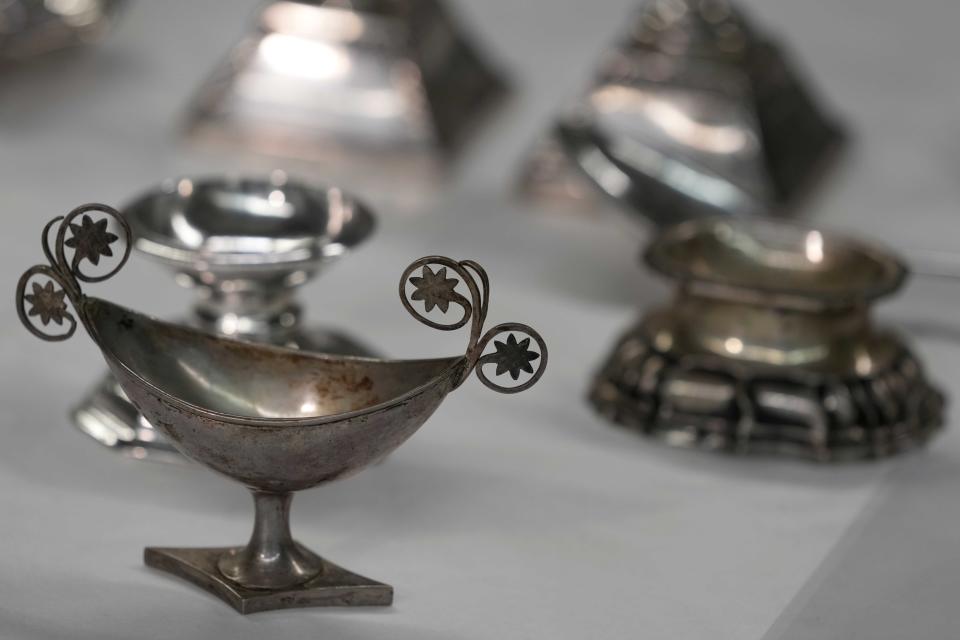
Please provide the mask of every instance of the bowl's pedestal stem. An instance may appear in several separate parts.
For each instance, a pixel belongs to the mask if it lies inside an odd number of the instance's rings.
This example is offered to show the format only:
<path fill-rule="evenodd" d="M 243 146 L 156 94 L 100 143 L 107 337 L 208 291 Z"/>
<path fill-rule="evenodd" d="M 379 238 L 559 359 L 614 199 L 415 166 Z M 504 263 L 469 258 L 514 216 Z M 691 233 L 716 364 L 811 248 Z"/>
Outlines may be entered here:
<path fill-rule="evenodd" d="M 321 573 L 323 569 L 323 560 L 295 543 L 290 533 L 289 514 L 292 493 L 270 493 L 252 490 L 256 512 L 253 532 L 247 546 L 239 553 L 224 554 L 218 562 L 218 567 L 223 575 L 247 588 L 268 589 L 283 588 L 301 584 Z"/>
<path fill-rule="evenodd" d="M 245 547 L 179 549 L 150 547 L 145 549 L 144 560 L 147 565 L 181 577 L 219 597 L 242 613 L 288 608 L 320 606 L 387 606 L 392 604 L 393 587 L 350 572 L 325 560 L 294 541 L 290 533 L 289 514 L 292 493 L 272 493 L 253 490 L 256 513 L 253 534 Z"/>

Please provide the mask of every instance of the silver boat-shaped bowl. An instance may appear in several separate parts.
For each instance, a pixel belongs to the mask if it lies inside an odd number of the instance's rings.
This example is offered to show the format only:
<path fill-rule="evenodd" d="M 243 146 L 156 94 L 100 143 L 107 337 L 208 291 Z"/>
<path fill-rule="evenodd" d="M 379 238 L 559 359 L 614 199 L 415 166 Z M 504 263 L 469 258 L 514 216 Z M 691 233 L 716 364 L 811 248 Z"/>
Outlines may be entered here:
<path fill-rule="evenodd" d="M 392 588 L 342 569 L 294 542 L 288 528 L 291 493 L 350 475 L 381 459 L 409 438 L 436 409 L 448 393 L 463 383 L 474 369 L 485 385 L 508 394 L 531 387 L 546 369 L 547 349 L 541 337 L 530 327 L 510 322 L 483 332 L 490 283 L 478 264 L 436 256 L 421 258 L 408 267 L 399 282 L 403 304 L 416 318 L 434 328 L 451 330 L 470 325 L 470 337 L 465 354 L 454 357 L 400 361 L 322 355 L 228 339 L 193 328 L 159 321 L 112 303 L 83 295 L 80 282 L 100 282 L 117 272 L 129 255 L 130 233 L 124 218 L 106 205 L 86 205 L 46 225 L 43 246 L 49 263 L 25 271 L 18 285 L 17 301 L 20 318 L 32 333 L 47 340 L 66 340 L 81 322 L 100 349 L 121 386 L 134 405 L 187 456 L 247 486 L 254 493 L 256 512 L 254 531 L 248 546 L 205 549 L 147 548 L 145 563 L 192 581 L 245 613 L 276 608 L 329 605 L 387 605 L 392 601 Z M 82 270 L 106 257 L 120 262 L 108 272 L 92 275 Z M 124 253 L 115 256 L 110 245 L 124 237 Z M 501 333 L 508 337 L 484 356 L 486 347 Z M 494 379 L 509 373 L 516 385 L 503 386 Z M 463 313 L 451 323 L 436 315 L 456 314 L 457 307 Z M 47 236 L 59 221 L 56 239 L 50 243 Z M 493 378 L 488 377 L 483 367 L 496 364 Z M 424 305 L 423 314 L 413 307 L 418 302 Z"/>

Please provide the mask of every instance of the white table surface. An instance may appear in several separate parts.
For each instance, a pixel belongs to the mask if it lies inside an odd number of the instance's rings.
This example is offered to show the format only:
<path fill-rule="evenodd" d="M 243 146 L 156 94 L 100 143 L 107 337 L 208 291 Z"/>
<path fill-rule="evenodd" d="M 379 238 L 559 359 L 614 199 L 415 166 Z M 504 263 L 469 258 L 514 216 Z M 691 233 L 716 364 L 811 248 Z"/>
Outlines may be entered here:
<path fill-rule="evenodd" d="M 116 457 L 71 429 L 64 414 L 103 373 L 101 356 L 82 332 L 64 344 L 39 343 L 19 326 L 12 304 L 0 305 L 0 542 L 0 639 L 240 638 L 543 639 L 640 638 L 672 640 L 939 639 L 958 637 L 956 602 L 960 578 L 955 490 L 960 489 L 960 436 L 952 426 L 926 451 L 883 463 L 827 466 L 767 459 L 749 460 L 670 450 L 601 423 L 583 401 L 590 374 L 640 308 L 663 299 L 668 289 L 635 267 L 639 236 L 614 216 L 548 215 L 513 200 L 509 193 L 521 156 L 562 100 L 578 92 L 600 48 L 620 29 L 633 1 L 460 0 L 454 4 L 512 75 L 516 92 L 464 155 L 448 189 L 421 215 L 399 214 L 390 194 L 372 187 L 363 194 L 376 203 L 382 220 L 374 240 L 304 290 L 310 320 L 342 325 L 399 358 L 455 353 L 466 337 L 439 334 L 410 320 L 395 297 L 395 279 L 409 260 L 428 253 L 475 258 L 487 266 L 494 286 L 490 321 L 525 320 L 539 328 L 551 347 L 551 367 L 538 387 L 514 397 L 495 396 L 473 379 L 447 401 L 418 435 L 381 465 L 346 481 L 300 494 L 294 502 L 294 532 L 301 541 L 349 568 L 395 585 L 395 606 L 381 610 L 293 610 L 244 617 L 191 585 L 141 566 L 142 546 L 211 546 L 244 542 L 251 526 L 252 505 L 244 489 L 199 467 L 176 468 Z M 265 161 L 191 149 L 177 140 L 177 120 L 190 93 L 242 30 L 257 2 L 134 2 L 116 32 L 99 47 L 4 72 L 0 98 L 0 273 L 9 297 L 22 270 L 42 260 L 38 236 L 44 222 L 84 201 L 122 202 L 165 176 L 262 168 Z M 831 3 L 753 2 L 758 21 L 789 36 L 793 49 L 835 107 L 856 127 L 855 145 L 806 210 L 817 223 L 869 234 L 901 248 L 959 249 L 956 215 L 960 194 L 960 84 L 956 68 L 960 6 L 936 0 L 839 0 Z M 932 374 L 952 396 L 960 393 L 957 287 L 918 281 L 880 312 L 882 319 L 912 332 Z M 136 257 L 118 277 L 88 291 L 159 316 L 182 315 L 190 298 L 158 267 Z"/>

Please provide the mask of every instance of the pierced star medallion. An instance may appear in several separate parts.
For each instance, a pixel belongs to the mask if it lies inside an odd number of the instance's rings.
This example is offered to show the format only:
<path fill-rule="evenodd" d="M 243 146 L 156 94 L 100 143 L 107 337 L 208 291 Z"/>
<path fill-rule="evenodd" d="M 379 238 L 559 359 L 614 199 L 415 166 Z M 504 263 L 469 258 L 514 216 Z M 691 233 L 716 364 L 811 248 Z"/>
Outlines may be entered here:
<path fill-rule="evenodd" d="M 52 321 L 58 325 L 62 325 L 65 319 L 72 319 L 65 302 L 65 291 L 61 289 L 55 289 L 52 281 L 48 281 L 44 287 L 35 282 L 32 283 L 32 293 L 24 295 L 24 299 L 32 306 L 27 315 L 32 316 L 39 316 L 43 325 L 47 326 Z"/>
<path fill-rule="evenodd" d="M 95 222 L 89 215 L 83 215 L 80 226 L 71 222 L 69 226 L 73 235 L 64 242 L 65 246 L 75 249 L 73 264 L 76 265 L 86 258 L 94 265 L 98 265 L 101 256 L 113 257 L 113 252 L 109 245 L 118 240 L 118 236 L 107 230 L 108 220 L 105 218 Z"/>
<path fill-rule="evenodd" d="M 428 266 L 423 266 L 422 277 L 413 277 L 409 278 L 410 283 L 414 285 L 416 289 L 411 296 L 411 300 L 421 301 L 425 303 L 426 312 L 432 311 L 434 307 L 438 307 L 443 313 L 447 313 L 450 303 L 463 297 L 454 290 L 460 281 L 454 278 L 447 278 L 447 267 L 442 267 L 436 273 Z"/>
<path fill-rule="evenodd" d="M 508 372 L 513 380 L 517 380 L 522 372 L 535 373 L 531 363 L 539 358 L 539 354 L 529 349 L 531 338 L 528 337 L 518 342 L 514 334 L 510 333 L 505 342 L 497 340 L 493 341 L 497 352 L 490 354 L 489 361 L 496 364 L 496 375 L 502 375 Z"/>

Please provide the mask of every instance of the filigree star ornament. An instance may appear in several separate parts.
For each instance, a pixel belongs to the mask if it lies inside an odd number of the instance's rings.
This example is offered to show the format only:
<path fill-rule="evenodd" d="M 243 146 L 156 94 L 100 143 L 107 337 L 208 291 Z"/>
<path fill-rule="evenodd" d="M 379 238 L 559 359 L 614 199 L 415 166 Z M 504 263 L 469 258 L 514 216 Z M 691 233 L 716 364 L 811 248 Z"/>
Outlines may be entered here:
<path fill-rule="evenodd" d="M 86 258 L 94 265 L 98 265 L 101 256 L 113 257 L 113 252 L 109 245 L 118 240 L 118 236 L 108 231 L 108 220 L 105 218 L 95 222 L 89 215 L 83 215 L 80 225 L 71 222 L 69 226 L 73 236 L 65 240 L 65 246 L 75 249 L 73 260 L 75 266 Z"/>
<path fill-rule="evenodd" d="M 41 321 L 44 326 L 48 325 L 51 320 L 58 325 L 62 325 L 65 318 L 72 318 L 68 310 L 64 299 L 65 291 L 55 289 L 52 281 L 48 281 L 44 287 L 35 282 L 32 285 L 32 293 L 24 296 L 25 300 L 32 306 L 27 315 L 32 316 L 39 316 Z"/>
<path fill-rule="evenodd" d="M 518 380 L 521 371 L 533 374 L 535 369 L 530 364 L 541 356 L 528 348 L 532 339 L 528 337 L 518 342 L 514 334 L 510 333 L 505 342 L 495 340 L 496 353 L 491 354 L 491 361 L 497 364 L 496 375 L 502 375 L 508 371 L 513 380 Z"/>
<path fill-rule="evenodd" d="M 443 313 L 447 313 L 450 303 L 461 296 L 454 290 L 459 282 L 456 278 L 447 278 L 447 267 L 442 267 L 436 273 L 428 266 L 424 266 L 420 277 L 412 277 L 408 280 L 417 288 L 411 296 L 412 300 L 424 302 L 426 312 L 432 311 L 434 307 L 438 307 Z"/>

